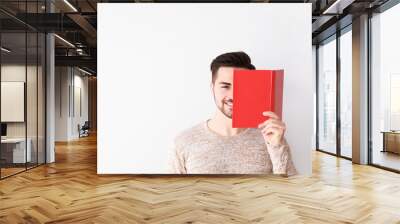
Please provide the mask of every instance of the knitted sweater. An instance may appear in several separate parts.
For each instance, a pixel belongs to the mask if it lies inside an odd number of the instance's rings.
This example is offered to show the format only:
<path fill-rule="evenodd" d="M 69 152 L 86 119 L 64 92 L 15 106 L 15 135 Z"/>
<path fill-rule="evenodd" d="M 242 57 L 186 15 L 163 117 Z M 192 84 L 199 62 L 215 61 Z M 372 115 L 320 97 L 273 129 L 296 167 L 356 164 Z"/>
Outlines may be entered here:
<path fill-rule="evenodd" d="M 293 175 L 297 173 L 292 161 L 289 147 L 286 142 L 282 145 L 273 147 L 272 145 L 266 144 L 264 139 L 259 129 L 249 128 L 233 136 L 222 136 L 210 130 L 206 122 L 201 123 L 184 131 L 174 139 L 175 145 L 173 149 L 170 153 L 170 168 L 172 173 L 185 174 L 280 174 Z"/>

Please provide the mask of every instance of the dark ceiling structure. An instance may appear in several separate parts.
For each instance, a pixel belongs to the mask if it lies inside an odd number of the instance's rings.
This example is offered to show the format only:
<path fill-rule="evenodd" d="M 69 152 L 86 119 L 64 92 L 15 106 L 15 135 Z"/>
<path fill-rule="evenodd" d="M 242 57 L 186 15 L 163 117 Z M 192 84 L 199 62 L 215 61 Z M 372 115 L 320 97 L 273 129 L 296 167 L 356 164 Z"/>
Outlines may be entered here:
<path fill-rule="evenodd" d="M 28 28 L 42 32 L 54 32 L 56 35 L 56 47 L 55 51 L 56 55 L 56 66 L 78 66 L 96 75 L 97 39 L 97 3 L 173 3 L 191 2 L 202 3 L 249 3 L 259 4 L 268 3 L 312 3 L 312 30 L 313 44 L 317 44 L 350 24 L 353 18 L 367 11 L 373 11 L 389 1 L 390 0 L 276 0 L 231 1 L 180 1 L 156 0 L 152 1 L 146 0 L 56 0 L 1 0 L 0 5 L 0 22 L 2 32 L 17 32 Z"/>

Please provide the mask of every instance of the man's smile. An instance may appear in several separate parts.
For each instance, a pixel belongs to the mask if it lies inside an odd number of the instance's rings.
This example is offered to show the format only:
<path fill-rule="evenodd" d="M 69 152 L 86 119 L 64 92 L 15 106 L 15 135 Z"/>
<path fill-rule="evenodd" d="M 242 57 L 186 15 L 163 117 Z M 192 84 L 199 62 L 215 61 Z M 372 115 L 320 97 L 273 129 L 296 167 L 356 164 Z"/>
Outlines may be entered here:
<path fill-rule="evenodd" d="M 233 100 L 227 100 L 229 101 L 224 101 L 224 105 L 225 104 L 230 107 L 234 106 L 233 105 Z"/>

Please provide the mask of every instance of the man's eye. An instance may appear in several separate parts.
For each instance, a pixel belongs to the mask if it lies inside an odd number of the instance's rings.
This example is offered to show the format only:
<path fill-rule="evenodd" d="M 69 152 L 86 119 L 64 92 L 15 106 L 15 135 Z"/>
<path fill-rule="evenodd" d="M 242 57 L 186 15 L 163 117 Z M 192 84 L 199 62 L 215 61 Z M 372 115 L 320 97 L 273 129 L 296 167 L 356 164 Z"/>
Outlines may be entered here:
<path fill-rule="evenodd" d="M 229 89 L 228 88 L 230 87 L 228 86 L 223 86 L 221 88 Z"/>

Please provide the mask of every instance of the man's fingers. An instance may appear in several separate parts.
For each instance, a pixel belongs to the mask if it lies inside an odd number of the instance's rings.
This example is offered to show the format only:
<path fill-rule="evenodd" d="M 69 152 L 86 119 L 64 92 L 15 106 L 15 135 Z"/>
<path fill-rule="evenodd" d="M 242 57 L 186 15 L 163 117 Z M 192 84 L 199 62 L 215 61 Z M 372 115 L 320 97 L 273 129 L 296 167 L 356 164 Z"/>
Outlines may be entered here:
<path fill-rule="evenodd" d="M 273 122 L 279 122 L 283 124 L 284 126 L 284 123 L 280 120 L 279 116 L 277 116 L 274 112 L 270 111 L 267 111 L 263 112 L 263 115 L 267 117 L 269 117 L 269 119 L 268 119 L 262 123 L 261 122 L 258 126 L 258 128 L 261 128 L 268 124 L 268 123 Z"/>
<path fill-rule="evenodd" d="M 258 125 L 258 128 L 263 128 L 268 125 L 271 124 L 273 124 L 281 126 L 286 127 L 285 123 L 279 120 L 273 119 L 268 119 L 268 120 Z"/>
<path fill-rule="evenodd" d="M 262 115 L 267 116 L 271 118 L 278 119 L 279 120 L 280 119 L 278 115 L 271 111 L 266 111 L 262 113 L 264 114 Z"/>
<path fill-rule="evenodd" d="M 275 132 L 279 132 L 282 131 L 282 128 L 274 127 L 268 127 L 270 128 L 263 129 L 262 132 L 264 135 L 268 135 Z"/>
<path fill-rule="evenodd" d="M 264 130 L 272 127 L 281 129 L 285 129 L 285 127 L 281 125 L 274 124 L 270 124 L 266 126 L 261 130 Z"/>
<path fill-rule="evenodd" d="M 263 127 L 271 123 L 274 123 L 275 121 L 276 120 L 272 118 L 270 119 L 269 119 L 263 122 L 259 125 L 259 129 L 261 127 Z"/>

